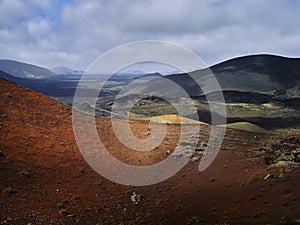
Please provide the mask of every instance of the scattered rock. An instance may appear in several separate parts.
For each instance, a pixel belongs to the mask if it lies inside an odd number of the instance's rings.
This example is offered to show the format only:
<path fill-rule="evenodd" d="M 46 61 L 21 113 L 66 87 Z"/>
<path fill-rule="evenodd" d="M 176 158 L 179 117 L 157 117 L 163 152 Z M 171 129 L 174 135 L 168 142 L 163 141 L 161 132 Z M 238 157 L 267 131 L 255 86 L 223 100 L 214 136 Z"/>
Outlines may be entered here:
<path fill-rule="evenodd" d="M 7 188 L 2 191 L 2 194 L 6 196 L 11 195 L 16 193 L 16 191 L 15 191 L 10 187 Z"/>
<path fill-rule="evenodd" d="M 141 201 L 143 197 L 141 196 L 143 195 L 138 194 L 137 195 L 134 191 L 131 196 L 131 200 L 134 205 L 138 205 Z"/>
<path fill-rule="evenodd" d="M 151 132 L 149 131 L 145 132 L 144 133 L 145 136 L 150 136 L 151 134 Z"/>
<path fill-rule="evenodd" d="M 58 122 L 56 121 L 51 121 L 50 123 L 52 127 L 55 127 L 56 126 Z"/>
<path fill-rule="evenodd" d="M 208 181 L 210 183 L 214 182 L 216 179 L 214 177 L 210 177 Z"/>
<path fill-rule="evenodd" d="M 67 216 L 69 215 L 69 212 L 65 209 L 62 209 L 58 212 L 62 215 Z"/>
<path fill-rule="evenodd" d="M 171 152 L 172 151 L 168 150 L 166 152 L 167 155 L 171 154 Z"/>
<path fill-rule="evenodd" d="M 5 96 L 7 98 L 12 98 L 12 95 L 10 93 L 6 93 Z"/>
<path fill-rule="evenodd" d="M 196 162 L 201 158 L 198 156 L 194 156 L 191 158 L 191 162 Z"/>
<path fill-rule="evenodd" d="M 300 149 L 299 152 L 295 153 L 294 154 L 294 162 L 299 163 L 300 163 Z"/>
<path fill-rule="evenodd" d="M 19 171 L 19 176 L 23 178 L 29 178 L 30 177 L 30 173 L 24 170 L 23 169 L 20 173 Z"/>
<path fill-rule="evenodd" d="M 197 151 L 205 151 L 206 147 L 207 147 L 207 143 L 202 142 L 199 146 L 196 146 L 198 147 L 194 150 Z"/>
<path fill-rule="evenodd" d="M 268 174 L 264 177 L 264 180 L 266 180 L 272 175 L 270 173 Z"/>

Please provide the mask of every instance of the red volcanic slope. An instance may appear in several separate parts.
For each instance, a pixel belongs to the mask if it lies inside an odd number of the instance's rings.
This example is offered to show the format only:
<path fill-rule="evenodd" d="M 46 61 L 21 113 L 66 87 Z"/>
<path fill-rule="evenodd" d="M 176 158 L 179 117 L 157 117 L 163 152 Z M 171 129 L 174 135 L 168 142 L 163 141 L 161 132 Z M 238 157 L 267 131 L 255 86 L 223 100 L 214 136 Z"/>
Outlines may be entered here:
<path fill-rule="evenodd" d="M 282 178 L 276 177 L 276 169 L 267 169 L 262 156 L 254 156 L 253 151 L 266 146 L 285 137 L 249 133 L 240 131 L 228 130 L 222 148 L 216 159 L 210 167 L 202 173 L 198 173 L 198 162 L 188 164 L 176 175 L 161 183 L 144 187 L 133 187 L 116 184 L 100 176 L 85 162 L 78 149 L 73 135 L 71 110 L 65 106 L 40 94 L 28 90 L 0 78 L 0 189 L 2 193 L 0 199 L 0 224 L 142 224 L 276 224 L 287 221 L 295 222 L 300 220 L 300 176 L 299 169 L 295 169 Z M 120 144 L 114 137 L 109 119 L 97 118 L 97 124 L 100 135 L 114 156 L 125 162 L 137 165 L 150 164 L 166 157 L 166 150 L 174 148 L 177 138 L 170 138 L 167 145 L 161 145 L 157 151 L 142 152 L 131 151 Z M 147 123 L 135 122 L 130 125 L 136 134 L 147 131 Z M 130 198 L 133 191 L 143 196 L 143 200 L 137 205 L 132 204 Z M 207 137 L 210 127 L 202 127 L 203 140 Z M 263 180 L 268 173 L 274 174 L 275 178 Z M 170 131 L 179 131 L 179 126 L 169 126 Z M 20 174 L 24 170 L 29 173 L 30 177 Z"/>

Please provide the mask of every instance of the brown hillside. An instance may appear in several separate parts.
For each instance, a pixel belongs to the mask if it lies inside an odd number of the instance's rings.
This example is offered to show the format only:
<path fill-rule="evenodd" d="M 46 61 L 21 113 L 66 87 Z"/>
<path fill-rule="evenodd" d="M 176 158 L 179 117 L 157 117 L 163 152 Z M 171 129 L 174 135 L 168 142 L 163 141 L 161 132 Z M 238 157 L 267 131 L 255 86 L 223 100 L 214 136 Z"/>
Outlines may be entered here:
<path fill-rule="evenodd" d="M 47 97 L 23 88 L 0 78 L 0 190 L 2 191 L 0 199 L 0 224 L 193 224 L 285 224 L 289 222 L 300 225 L 300 173 L 299 168 L 281 169 L 285 166 L 271 168 L 266 165 L 262 148 L 270 150 L 272 144 L 277 143 L 276 148 L 295 149 L 300 142 L 300 136 L 287 137 L 233 130 L 227 130 L 222 149 L 211 166 L 203 172 L 199 173 L 198 168 L 199 162 L 190 162 L 176 175 L 161 183 L 144 187 L 133 187 L 116 184 L 100 176 L 85 162 L 75 142 L 72 126 L 72 110 L 65 106 Z M 139 152 L 129 150 L 116 140 L 112 130 L 110 120 L 97 117 L 97 127 L 102 140 L 115 157 L 127 163 L 137 165 L 148 165 L 166 158 L 166 151 L 173 149 L 177 142 L 177 138 L 168 138 L 168 144 L 162 144 L 157 151 Z M 148 123 L 141 121 L 131 122 L 131 128 L 139 138 L 147 131 Z M 206 142 L 210 126 L 201 125 L 201 142 Z M 134 205 L 130 198 L 133 191 L 144 197 L 138 205 Z M 169 132 L 179 131 L 179 125 L 168 125 Z M 264 181 L 264 177 L 270 173 L 271 177 Z"/>

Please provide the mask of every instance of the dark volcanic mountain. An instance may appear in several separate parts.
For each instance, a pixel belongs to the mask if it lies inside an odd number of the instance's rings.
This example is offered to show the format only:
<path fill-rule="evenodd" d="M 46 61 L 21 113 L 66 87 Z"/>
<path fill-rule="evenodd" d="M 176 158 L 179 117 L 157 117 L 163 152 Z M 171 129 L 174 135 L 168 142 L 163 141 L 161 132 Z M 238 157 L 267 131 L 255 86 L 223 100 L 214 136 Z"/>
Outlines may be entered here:
<path fill-rule="evenodd" d="M 0 71 L 2 71 L 13 76 L 23 78 L 44 78 L 56 75 L 55 73 L 45 68 L 40 67 L 33 65 L 11 60 L 0 60 Z"/>
<path fill-rule="evenodd" d="M 229 60 L 210 67 L 211 72 L 215 75 L 220 85 L 222 90 L 232 90 L 245 92 L 266 93 L 278 90 L 287 90 L 293 88 L 298 84 L 300 84 L 300 58 L 288 58 L 279 56 L 267 55 L 252 55 L 250 56 L 245 56 Z M 186 74 L 176 74 L 167 76 L 167 78 L 179 84 L 193 96 L 197 96 L 203 94 L 196 83 Z M 207 77 L 210 72 L 207 68 L 202 70 L 194 71 L 190 73 L 199 82 L 205 85 L 207 82 Z M 211 90 L 212 92 L 217 90 Z"/>

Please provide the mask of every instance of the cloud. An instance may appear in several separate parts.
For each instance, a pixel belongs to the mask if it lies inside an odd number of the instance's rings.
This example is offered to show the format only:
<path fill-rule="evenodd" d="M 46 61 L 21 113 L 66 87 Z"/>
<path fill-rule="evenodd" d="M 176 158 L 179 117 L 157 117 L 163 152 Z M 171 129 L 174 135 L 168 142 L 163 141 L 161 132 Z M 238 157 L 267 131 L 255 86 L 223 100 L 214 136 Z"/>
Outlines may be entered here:
<path fill-rule="evenodd" d="M 210 65 L 226 59 L 245 54 L 262 53 L 271 53 L 290 56 L 299 56 L 300 48 L 299 42 L 300 38 L 300 27 L 297 23 L 298 13 L 300 9 L 300 2 L 295 0 L 288 1 L 280 0 L 275 2 L 270 0 L 263 1 L 255 0 L 238 1 L 234 0 L 225 1 L 217 0 L 206 1 L 180 0 L 167 0 L 163 1 L 151 0 L 140 1 L 136 0 L 124 0 L 108 1 L 88 0 L 84 1 L 76 0 L 61 1 L 55 0 L 51 1 L 25 0 L 0 0 L 0 46 L 1 58 L 9 58 L 33 63 L 49 67 L 64 65 L 74 68 L 84 69 L 99 56 L 110 49 L 124 43 L 147 39 L 156 39 L 174 42 L 189 48 L 198 54 Z"/>
<path fill-rule="evenodd" d="M 37 15 L 45 15 L 45 14 L 47 10 L 50 6 L 50 1 L 48 0 L 43 1 L 33 0 L 1 0 L 0 3 L 0 28 L 2 29 L 6 28 L 7 29 L 15 29 L 22 28 L 23 22 L 29 20 L 33 18 Z"/>

